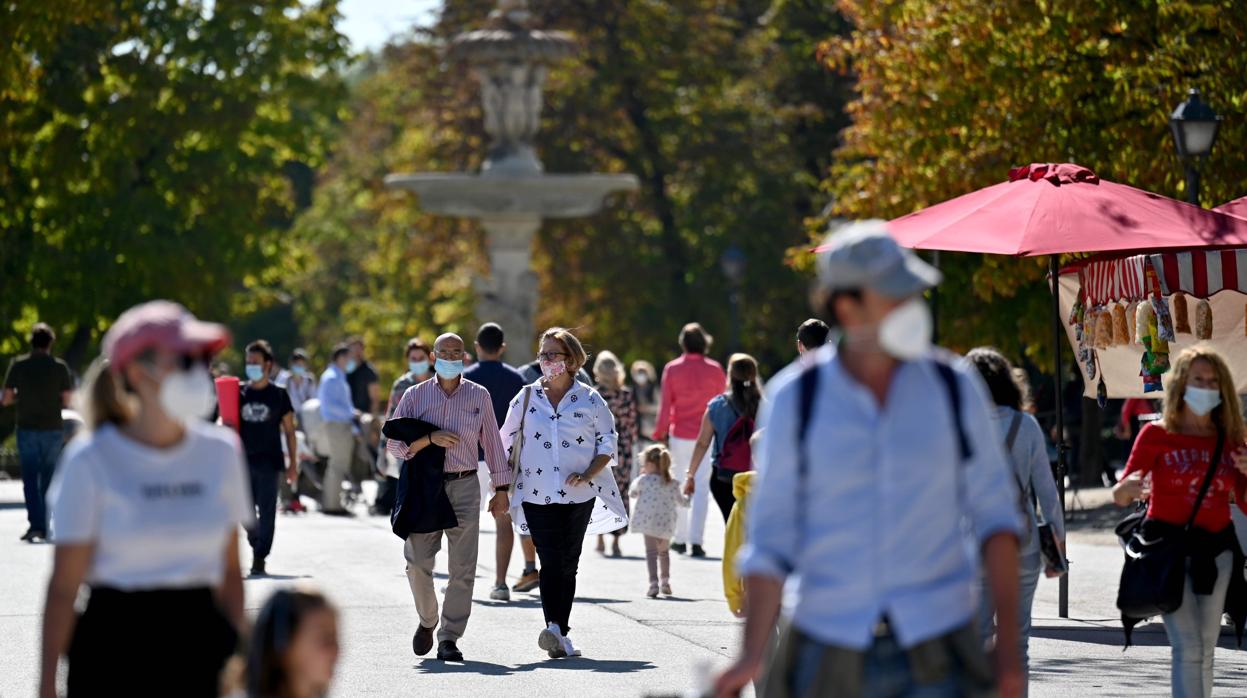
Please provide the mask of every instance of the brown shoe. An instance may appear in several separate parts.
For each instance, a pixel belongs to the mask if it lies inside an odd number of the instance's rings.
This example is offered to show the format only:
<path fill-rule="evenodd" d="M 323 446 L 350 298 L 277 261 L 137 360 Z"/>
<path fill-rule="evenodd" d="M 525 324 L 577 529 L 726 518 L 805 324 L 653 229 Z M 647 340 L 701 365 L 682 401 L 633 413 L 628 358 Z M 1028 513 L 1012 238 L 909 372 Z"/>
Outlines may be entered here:
<path fill-rule="evenodd" d="M 513 590 L 517 592 L 528 592 L 536 589 L 539 585 L 540 578 L 538 572 L 531 572 L 533 573 L 524 574 L 513 587 Z"/>
<path fill-rule="evenodd" d="M 434 642 L 434 631 L 436 626 L 427 628 L 421 625 L 413 637 L 413 650 L 416 655 L 421 656 L 425 655 L 432 649 Z"/>

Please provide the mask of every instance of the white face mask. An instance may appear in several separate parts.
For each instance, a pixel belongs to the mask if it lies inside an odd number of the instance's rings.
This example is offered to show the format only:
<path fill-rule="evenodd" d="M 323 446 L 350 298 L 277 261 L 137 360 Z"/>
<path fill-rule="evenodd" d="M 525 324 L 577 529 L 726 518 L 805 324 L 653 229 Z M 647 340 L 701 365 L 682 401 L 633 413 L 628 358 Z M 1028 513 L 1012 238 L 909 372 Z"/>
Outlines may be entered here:
<path fill-rule="evenodd" d="M 1187 385 L 1184 392 L 1184 400 L 1187 406 L 1198 416 L 1205 416 L 1222 403 L 1220 390 L 1200 388 L 1192 385 Z"/>
<path fill-rule="evenodd" d="M 207 417 L 214 406 L 215 394 L 214 384 L 206 367 L 198 364 L 188 370 L 171 372 L 164 379 L 160 387 L 159 396 L 161 406 L 170 417 L 183 422 Z"/>
<path fill-rule="evenodd" d="M 933 322 L 929 308 L 921 297 L 916 296 L 893 309 L 881 322 L 878 329 L 878 342 L 881 349 L 892 357 L 902 361 L 914 360 L 923 357 L 930 351 L 932 344 Z"/>

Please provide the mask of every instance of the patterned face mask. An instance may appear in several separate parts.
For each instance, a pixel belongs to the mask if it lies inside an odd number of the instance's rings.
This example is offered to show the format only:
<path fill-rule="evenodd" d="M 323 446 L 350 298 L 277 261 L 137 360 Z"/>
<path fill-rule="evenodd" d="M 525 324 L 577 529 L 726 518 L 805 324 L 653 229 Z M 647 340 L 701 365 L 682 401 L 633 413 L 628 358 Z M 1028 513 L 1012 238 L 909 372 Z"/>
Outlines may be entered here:
<path fill-rule="evenodd" d="M 558 377 L 567 373 L 566 364 L 564 360 L 554 361 L 548 361 L 542 360 L 540 364 L 543 376 L 548 380 Z"/>

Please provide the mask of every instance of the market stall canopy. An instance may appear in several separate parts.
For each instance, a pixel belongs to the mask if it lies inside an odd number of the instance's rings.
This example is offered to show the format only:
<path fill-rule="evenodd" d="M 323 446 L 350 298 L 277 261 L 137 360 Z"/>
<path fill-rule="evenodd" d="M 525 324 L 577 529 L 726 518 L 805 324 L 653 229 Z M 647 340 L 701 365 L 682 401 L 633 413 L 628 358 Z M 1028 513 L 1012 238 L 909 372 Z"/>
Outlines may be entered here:
<path fill-rule="evenodd" d="M 1156 397 L 1161 393 L 1149 389 L 1141 373 L 1146 368 L 1145 353 L 1151 345 L 1140 341 L 1139 303 L 1162 302 L 1168 326 L 1166 353 L 1172 356 L 1185 347 L 1201 343 L 1214 347 L 1231 366 L 1240 395 L 1247 391 L 1247 248 L 1215 250 L 1188 250 L 1129 256 L 1105 255 L 1080 261 L 1063 269 L 1060 276 L 1060 307 L 1064 328 L 1085 380 L 1085 395 L 1093 399 L 1102 383 L 1107 398 Z M 1116 307 L 1122 309 L 1110 336 L 1088 328 L 1086 314 L 1093 312 L 1113 314 Z"/>
<path fill-rule="evenodd" d="M 1247 246 L 1247 219 L 1209 210 L 1129 186 L 1103 180 L 1088 168 L 1072 163 L 1050 164 L 1036 163 L 1010 170 L 1008 180 L 889 221 L 889 229 L 900 243 L 910 248 L 1023 256 L 1086 252 L 1138 251 L 1217 246 Z"/>
<path fill-rule="evenodd" d="M 1241 218 L 1247 219 L 1247 195 L 1225 203 L 1212 210 Z"/>

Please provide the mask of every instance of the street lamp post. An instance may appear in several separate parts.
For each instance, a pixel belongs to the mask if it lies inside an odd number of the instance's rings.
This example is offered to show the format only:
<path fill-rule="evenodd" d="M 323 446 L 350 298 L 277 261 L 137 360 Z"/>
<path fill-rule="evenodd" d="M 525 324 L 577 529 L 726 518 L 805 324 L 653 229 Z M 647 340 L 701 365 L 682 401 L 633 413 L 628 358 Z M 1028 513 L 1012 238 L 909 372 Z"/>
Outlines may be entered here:
<path fill-rule="evenodd" d="M 746 271 L 747 261 L 745 253 L 737 245 L 733 244 L 724 251 L 720 259 L 720 263 L 723 274 L 729 282 L 731 288 L 729 296 L 731 323 L 732 351 L 741 351 L 740 287 Z"/>
<path fill-rule="evenodd" d="M 1189 90 L 1187 100 L 1177 106 L 1171 114 L 1170 124 L 1176 150 L 1183 162 L 1186 180 L 1187 201 L 1199 206 L 1200 171 L 1199 164 L 1208 156 L 1214 144 L 1219 124 L 1222 118 L 1207 104 L 1200 99 L 1199 91 L 1193 88 Z"/>

